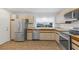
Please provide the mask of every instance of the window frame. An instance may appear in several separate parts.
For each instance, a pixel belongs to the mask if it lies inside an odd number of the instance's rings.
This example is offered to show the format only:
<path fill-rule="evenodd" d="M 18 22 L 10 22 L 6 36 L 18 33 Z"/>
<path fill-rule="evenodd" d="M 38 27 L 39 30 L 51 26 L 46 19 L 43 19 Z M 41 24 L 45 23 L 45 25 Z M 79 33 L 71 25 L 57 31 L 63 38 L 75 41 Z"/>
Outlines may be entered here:
<path fill-rule="evenodd" d="M 50 28 L 51 29 L 55 27 L 54 24 L 55 26 L 55 17 L 49 17 L 45 16 L 45 17 L 44 16 L 40 17 L 38 16 L 34 18 L 36 20 L 34 22 L 36 23 L 34 24 L 36 29 L 41 29 L 45 28 L 43 29 L 48 28 L 46 29 Z M 52 26 L 53 27 L 37 27 L 37 23 L 36 18 L 46 18 L 50 18 L 54 20 L 52 22 L 51 20 Z"/>

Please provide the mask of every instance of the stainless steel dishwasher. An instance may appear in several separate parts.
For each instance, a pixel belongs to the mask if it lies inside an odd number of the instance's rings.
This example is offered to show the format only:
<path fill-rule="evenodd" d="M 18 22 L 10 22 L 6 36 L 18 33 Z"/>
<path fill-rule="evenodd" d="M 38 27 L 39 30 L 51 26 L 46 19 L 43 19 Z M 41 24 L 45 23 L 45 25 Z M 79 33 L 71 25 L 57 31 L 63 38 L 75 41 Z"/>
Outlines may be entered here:
<path fill-rule="evenodd" d="M 35 29 L 34 31 L 33 29 L 32 36 L 32 40 L 36 41 L 39 40 L 40 40 L 40 33 L 39 29 Z"/>

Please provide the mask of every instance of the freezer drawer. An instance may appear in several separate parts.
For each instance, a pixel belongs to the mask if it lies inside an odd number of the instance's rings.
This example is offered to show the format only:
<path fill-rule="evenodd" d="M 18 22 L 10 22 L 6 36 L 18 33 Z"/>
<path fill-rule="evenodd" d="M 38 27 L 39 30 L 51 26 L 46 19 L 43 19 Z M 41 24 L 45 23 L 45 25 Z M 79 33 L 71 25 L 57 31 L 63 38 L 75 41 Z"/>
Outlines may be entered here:
<path fill-rule="evenodd" d="M 24 33 L 20 32 L 16 32 L 15 35 L 15 41 L 24 41 L 25 40 L 24 37 Z"/>

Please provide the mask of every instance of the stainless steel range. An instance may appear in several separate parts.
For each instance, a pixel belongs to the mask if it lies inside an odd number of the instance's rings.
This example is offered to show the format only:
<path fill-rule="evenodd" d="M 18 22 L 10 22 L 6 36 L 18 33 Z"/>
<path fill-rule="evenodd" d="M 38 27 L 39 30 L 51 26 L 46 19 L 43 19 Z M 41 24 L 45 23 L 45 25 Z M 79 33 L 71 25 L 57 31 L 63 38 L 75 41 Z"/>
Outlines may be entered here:
<path fill-rule="evenodd" d="M 69 31 L 70 33 L 75 35 L 79 35 L 79 27 L 75 27 Z"/>
<path fill-rule="evenodd" d="M 67 50 L 71 50 L 72 49 L 71 42 L 71 36 L 63 32 L 61 32 L 59 33 L 60 37 L 59 40 L 60 44 L 63 48 Z"/>

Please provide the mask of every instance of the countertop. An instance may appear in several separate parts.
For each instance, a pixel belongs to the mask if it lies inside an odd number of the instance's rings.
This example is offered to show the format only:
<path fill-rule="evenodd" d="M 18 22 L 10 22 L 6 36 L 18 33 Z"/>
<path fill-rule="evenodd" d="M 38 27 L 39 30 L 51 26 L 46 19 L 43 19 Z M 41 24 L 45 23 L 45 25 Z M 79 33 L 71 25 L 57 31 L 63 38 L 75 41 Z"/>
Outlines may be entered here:
<path fill-rule="evenodd" d="M 27 29 L 27 32 L 39 31 L 41 33 L 51 33 L 55 31 L 55 29 Z"/>
<path fill-rule="evenodd" d="M 57 31 L 60 32 L 64 33 L 71 36 L 71 38 L 76 40 L 79 41 L 79 35 L 76 35 L 69 33 L 69 30 L 62 29 L 56 28 Z"/>
<path fill-rule="evenodd" d="M 26 29 L 30 32 L 32 32 L 34 30 L 39 30 L 41 32 L 48 32 L 55 31 L 64 33 L 71 36 L 73 38 L 75 38 L 79 40 L 79 35 L 74 35 L 68 32 L 70 31 L 65 29 L 59 28 L 54 28 L 52 29 Z"/>
<path fill-rule="evenodd" d="M 26 29 L 29 30 L 54 30 L 62 32 L 65 31 L 63 32 L 67 31 L 68 31 L 68 30 L 61 28 L 53 28 L 51 29 Z"/>
<path fill-rule="evenodd" d="M 68 32 L 69 30 L 61 28 L 54 28 L 50 29 L 26 29 L 29 31 L 39 30 L 40 31 L 53 31 L 64 32 Z"/>

